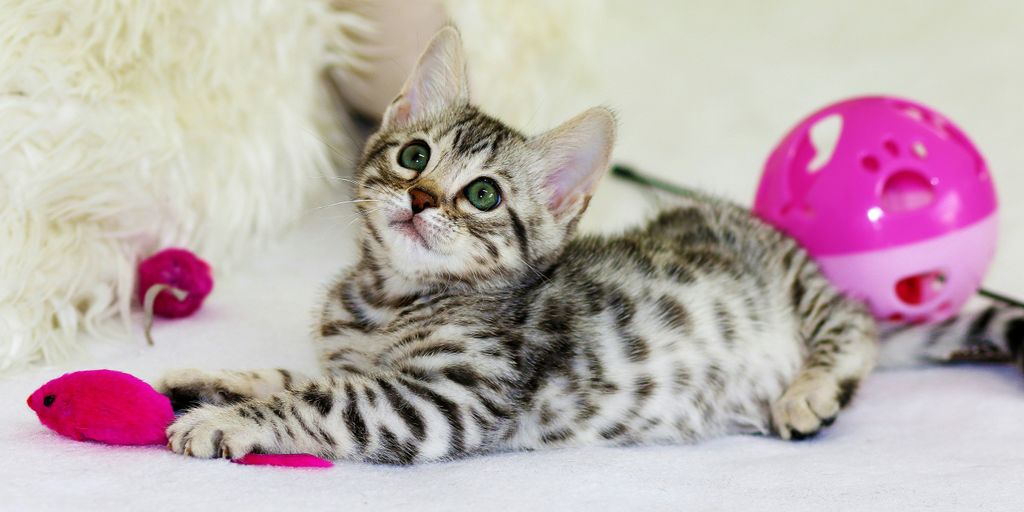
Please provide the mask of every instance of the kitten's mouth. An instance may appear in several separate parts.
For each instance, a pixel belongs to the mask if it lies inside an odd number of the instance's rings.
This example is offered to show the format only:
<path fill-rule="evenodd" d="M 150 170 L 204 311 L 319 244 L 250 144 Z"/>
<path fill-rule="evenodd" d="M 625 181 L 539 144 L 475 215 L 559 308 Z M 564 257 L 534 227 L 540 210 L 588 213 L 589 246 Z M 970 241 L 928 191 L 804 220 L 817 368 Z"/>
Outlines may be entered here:
<path fill-rule="evenodd" d="M 389 226 L 418 244 L 429 251 L 430 246 L 425 237 L 420 232 L 415 225 L 413 218 L 410 219 L 390 222 Z"/>

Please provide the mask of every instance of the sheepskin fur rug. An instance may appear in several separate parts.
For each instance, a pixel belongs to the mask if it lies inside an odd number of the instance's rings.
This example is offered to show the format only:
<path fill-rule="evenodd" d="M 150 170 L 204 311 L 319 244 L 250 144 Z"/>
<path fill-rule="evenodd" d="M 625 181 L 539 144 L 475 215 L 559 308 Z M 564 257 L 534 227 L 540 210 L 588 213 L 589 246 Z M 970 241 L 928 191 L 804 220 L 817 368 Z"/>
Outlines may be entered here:
<path fill-rule="evenodd" d="M 127 324 L 138 260 L 167 246 L 183 246 L 195 251 L 220 271 L 299 218 L 331 182 L 332 164 L 352 159 L 352 147 L 345 137 L 343 117 L 332 106 L 323 71 L 329 66 L 356 73 L 362 64 L 357 42 L 367 22 L 345 2 L 257 0 L 0 0 L 0 373 L 35 362 L 60 360 L 74 350 L 76 335 Z"/>

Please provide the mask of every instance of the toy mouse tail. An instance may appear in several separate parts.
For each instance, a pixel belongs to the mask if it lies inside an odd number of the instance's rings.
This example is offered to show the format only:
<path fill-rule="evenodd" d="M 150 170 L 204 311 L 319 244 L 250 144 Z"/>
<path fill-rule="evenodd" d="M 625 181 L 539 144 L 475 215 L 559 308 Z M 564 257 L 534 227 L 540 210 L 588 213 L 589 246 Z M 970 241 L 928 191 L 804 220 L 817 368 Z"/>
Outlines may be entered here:
<path fill-rule="evenodd" d="M 980 307 L 966 309 L 958 315 L 940 323 L 922 325 L 900 324 L 881 324 L 881 348 L 879 366 L 883 368 L 897 368 L 939 363 L 1014 363 L 1024 372 L 1024 308 L 1017 304 L 991 299 L 981 299 L 987 302 Z"/>

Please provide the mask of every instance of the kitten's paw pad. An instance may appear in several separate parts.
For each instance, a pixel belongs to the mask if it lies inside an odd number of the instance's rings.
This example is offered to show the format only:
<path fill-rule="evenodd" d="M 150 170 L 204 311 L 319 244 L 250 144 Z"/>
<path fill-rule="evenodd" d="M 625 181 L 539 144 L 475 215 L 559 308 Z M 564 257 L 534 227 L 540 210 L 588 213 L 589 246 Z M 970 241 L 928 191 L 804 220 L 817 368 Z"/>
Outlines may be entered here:
<path fill-rule="evenodd" d="M 832 424 L 839 412 L 841 404 L 839 400 L 840 390 L 838 383 L 833 378 L 824 377 L 813 379 L 799 380 L 791 385 L 779 400 L 772 404 L 772 419 L 775 430 L 782 439 L 801 440 L 815 436 L 821 429 Z"/>
<path fill-rule="evenodd" d="M 197 458 L 223 458 L 236 459 L 243 456 L 269 441 L 267 430 L 239 415 L 234 407 L 220 407 L 207 405 L 191 411 L 177 419 L 167 430 L 168 448 L 176 453 Z"/>
<path fill-rule="evenodd" d="M 247 398 L 237 390 L 232 388 L 224 379 L 213 373 L 194 369 L 182 369 L 168 372 L 154 386 L 157 391 L 169 397 L 174 410 L 178 411 L 192 408 L 202 404 L 210 404 L 221 405 L 239 402 Z"/>

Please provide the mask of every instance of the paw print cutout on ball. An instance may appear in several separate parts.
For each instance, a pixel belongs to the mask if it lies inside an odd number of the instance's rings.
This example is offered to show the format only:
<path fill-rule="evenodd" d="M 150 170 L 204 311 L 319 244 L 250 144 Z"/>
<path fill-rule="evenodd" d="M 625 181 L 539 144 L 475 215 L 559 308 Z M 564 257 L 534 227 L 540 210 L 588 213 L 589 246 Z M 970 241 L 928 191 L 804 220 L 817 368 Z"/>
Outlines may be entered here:
<path fill-rule="evenodd" d="M 926 207 L 935 200 L 935 186 L 937 178 L 929 177 L 925 161 L 927 157 L 927 148 L 923 142 L 915 141 L 905 148 L 893 138 L 886 138 L 881 144 L 881 151 L 874 153 L 866 153 L 859 160 L 861 168 L 870 173 L 881 173 L 884 177 L 876 191 L 882 212 L 875 210 L 874 215 L 878 216 L 885 212 L 891 213 L 906 212 Z M 869 209 L 869 217 L 873 213 Z"/>

